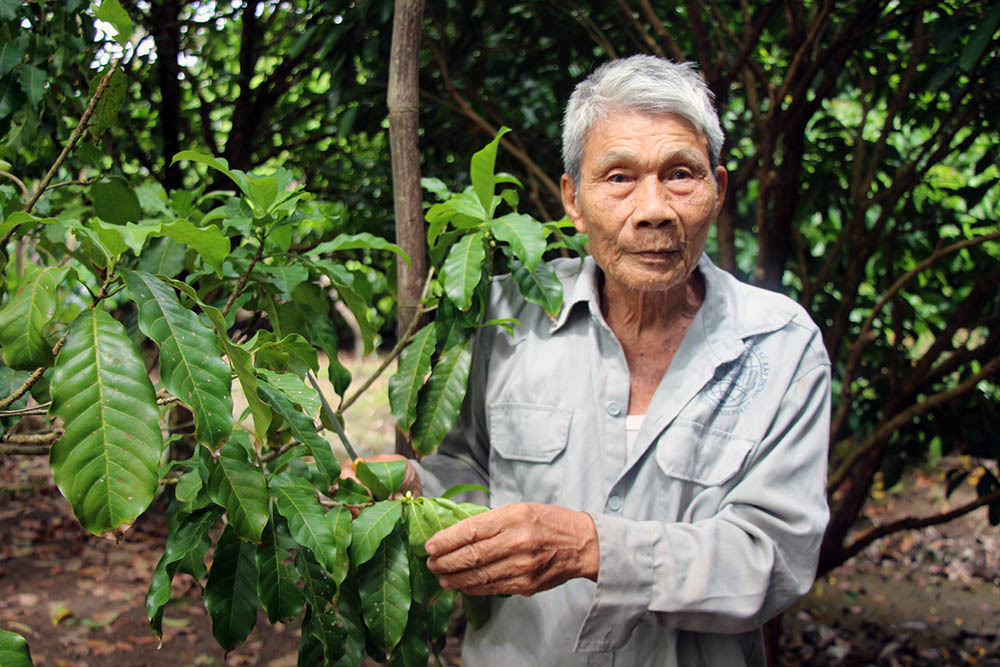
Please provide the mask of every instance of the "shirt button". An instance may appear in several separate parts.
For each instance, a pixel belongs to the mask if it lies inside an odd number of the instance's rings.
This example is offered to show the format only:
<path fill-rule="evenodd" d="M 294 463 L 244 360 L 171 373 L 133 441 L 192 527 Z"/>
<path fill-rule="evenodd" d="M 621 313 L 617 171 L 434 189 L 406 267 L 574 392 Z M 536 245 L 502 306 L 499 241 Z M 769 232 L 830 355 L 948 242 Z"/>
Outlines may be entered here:
<path fill-rule="evenodd" d="M 617 511 L 621 508 L 622 502 L 622 498 L 617 495 L 613 495 L 608 499 L 607 506 L 611 511 Z"/>
<path fill-rule="evenodd" d="M 607 410 L 608 414 L 614 417 L 620 416 L 622 413 L 622 408 L 620 404 L 612 400 L 607 406 Z"/>

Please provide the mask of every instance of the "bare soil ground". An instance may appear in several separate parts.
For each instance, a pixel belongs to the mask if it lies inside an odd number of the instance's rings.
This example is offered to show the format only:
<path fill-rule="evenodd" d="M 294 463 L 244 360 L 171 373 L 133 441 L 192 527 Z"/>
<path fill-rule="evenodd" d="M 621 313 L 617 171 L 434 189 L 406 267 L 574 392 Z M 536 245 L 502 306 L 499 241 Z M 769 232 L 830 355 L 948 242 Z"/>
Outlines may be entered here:
<path fill-rule="evenodd" d="M 41 667 L 119 667 L 256 665 L 290 667 L 296 665 L 299 634 L 296 624 L 269 626 L 263 617 L 247 642 L 226 656 L 215 642 L 197 583 L 185 575 L 176 578 L 173 600 L 165 612 L 163 646 L 149 629 L 144 608 L 147 584 L 163 548 L 166 533 L 163 507 L 155 505 L 139 519 L 120 544 L 103 541 L 82 531 L 53 483 L 44 459 L 0 458 L 0 628 L 21 633 L 28 641 L 35 664 Z M 832 666 L 873 665 L 1000 665 L 1000 529 L 988 526 L 985 509 L 950 524 L 897 535 L 872 545 L 865 552 L 818 582 L 811 593 L 784 616 L 780 664 Z M 943 498 L 940 472 L 912 475 L 897 493 L 887 493 L 869 509 L 866 523 L 882 523 L 901 516 L 931 514 L 966 501 L 972 492 L 971 484 L 959 489 L 950 501 Z M 367 454 L 392 448 L 392 426 L 384 404 L 385 388 L 377 388 L 348 413 L 348 432 L 361 434 L 356 444 Z M 374 367 L 370 360 L 360 375 Z"/>

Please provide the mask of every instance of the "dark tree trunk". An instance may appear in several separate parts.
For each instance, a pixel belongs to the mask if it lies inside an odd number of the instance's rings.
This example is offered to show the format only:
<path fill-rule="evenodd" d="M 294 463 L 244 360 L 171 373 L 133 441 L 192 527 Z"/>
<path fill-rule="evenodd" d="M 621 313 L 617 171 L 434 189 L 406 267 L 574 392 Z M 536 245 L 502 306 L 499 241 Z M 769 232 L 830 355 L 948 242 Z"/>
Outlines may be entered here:
<path fill-rule="evenodd" d="M 162 0 L 151 6 L 152 25 L 155 26 L 153 35 L 157 56 L 157 72 L 161 97 L 158 110 L 158 121 L 162 144 L 162 153 L 164 164 L 161 180 L 162 185 L 169 191 L 182 188 L 182 176 L 179 164 L 171 164 L 172 156 L 181 151 L 180 140 L 181 96 L 178 59 L 181 38 L 179 16 L 181 6 L 179 0 Z"/>

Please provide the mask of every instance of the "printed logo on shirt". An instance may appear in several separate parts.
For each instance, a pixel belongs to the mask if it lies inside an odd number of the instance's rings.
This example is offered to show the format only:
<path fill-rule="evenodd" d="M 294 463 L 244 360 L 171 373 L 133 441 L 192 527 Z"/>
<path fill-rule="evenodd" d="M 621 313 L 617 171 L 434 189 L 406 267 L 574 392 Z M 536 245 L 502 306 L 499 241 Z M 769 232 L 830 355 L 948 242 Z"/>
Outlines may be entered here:
<path fill-rule="evenodd" d="M 712 380 L 702 393 L 702 397 L 722 414 L 727 416 L 738 415 L 746 411 L 750 403 L 765 387 L 769 374 L 768 358 L 754 348 L 748 348 L 747 352 L 737 359 L 718 368 Z"/>

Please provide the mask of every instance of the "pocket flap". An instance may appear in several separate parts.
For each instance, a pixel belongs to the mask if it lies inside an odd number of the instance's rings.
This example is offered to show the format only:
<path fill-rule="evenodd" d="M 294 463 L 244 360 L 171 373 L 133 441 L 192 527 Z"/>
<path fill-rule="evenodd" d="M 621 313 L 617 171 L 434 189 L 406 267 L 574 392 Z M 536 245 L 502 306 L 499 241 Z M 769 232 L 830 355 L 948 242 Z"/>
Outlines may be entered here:
<path fill-rule="evenodd" d="M 676 420 L 659 437 L 656 447 L 656 460 L 661 470 L 669 476 L 707 486 L 723 485 L 737 474 L 753 445 L 752 440 L 690 421 Z"/>
<path fill-rule="evenodd" d="M 547 463 L 553 461 L 566 447 L 573 409 L 550 406 L 514 403 L 502 403 L 489 406 L 489 428 L 491 447 L 505 459 L 536 463 Z"/>

